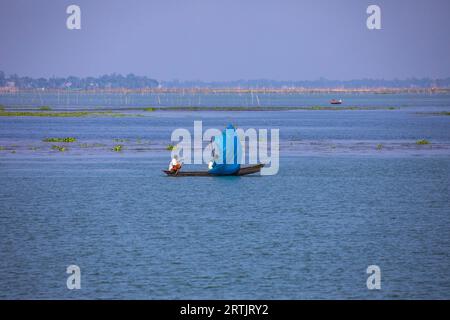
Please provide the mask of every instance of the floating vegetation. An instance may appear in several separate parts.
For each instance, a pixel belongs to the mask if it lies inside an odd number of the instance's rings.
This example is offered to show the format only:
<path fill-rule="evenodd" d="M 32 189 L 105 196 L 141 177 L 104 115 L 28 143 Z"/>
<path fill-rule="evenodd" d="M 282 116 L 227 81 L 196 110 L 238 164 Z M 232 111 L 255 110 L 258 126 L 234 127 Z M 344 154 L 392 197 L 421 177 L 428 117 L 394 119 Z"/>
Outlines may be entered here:
<path fill-rule="evenodd" d="M 325 105 L 323 106 L 318 105 L 314 106 L 170 106 L 142 108 L 130 108 L 126 110 L 143 111 L 148 111 L 152 112 L 157 111 L 234 111 L 281 111 L 310 110 L 327 110 L 331 111 L 352 110 L 389 110 L 398 109 L 398 107 L 386 106 L 333 106 Z M 133 114 L 133 116 L 145 116 L 142 114 Z"/>
<path fill-rule="evenodd" d="M 5 117 L 76 117 L 99 116 L 120 117 L 127 116 L 119 113 L 107 112 L 101 112 L 85 111 L 63 112 L 39 112 L 17 111 L 4 111 L 0 110 L 0 116 Z"/>
<path fill-rule="evenodd" d="M 329 110 L 333 111 L 340 110 L 363 110 L 359 108 L 361 107 L 349 106 L 344 107 L 322 106 L 314 106 L 310 107 L 293 107 L 289 110 L 311 110 L 315 111 L 322 110 Z M 285 107 L 282 107 L 282 108 L 286 108 Z M 287 108 L 289 108 L 290 107 L 286 107 Z"/>
<path fill-rule="evenodd" d="M 56 150 L 60 152 L 62 152 L 66 151 L 66 147 L 62 146 L 54 145 L 51 147 L 53 150 Z"/>
<path fill-rule="evenodd" d="M 5 150 L 5 147 L 0 146 L 0 151 Z"/>
<path fill-rule="evenodd" d="M 166 148 L 166 150 L 171 151 L 175 150 L 176 148 L 177 147 L 171 144 L 169 144 Z"/>
<path fill-rule="evenodd" d="M 76 141 L 76 138 L 72 137 L 66 137 L 64 138 L 47 138 L 42 141 L 45 142 L 60 142 L 71 143 Z"/>
<path fill-rule="evenodd" d="M 6 108 L 2 105 L 0 105 L 0 111 L 4 111 L 5 109 Z"/>
<path fill-rule="evenodd" d="M 118 145 L 114 146 L 112 150 L 116 152 L 118 152 L 122 151 L 123 146 L 121 145 Z"/>
<path fill-rule="evenodd" d="M 316 110 L 340 111 L 345 110 L 391 110 L 397 108 L 382 106 L 345 106 L 341 107 L 329 106 L 283 106 L 277 107 L 269 106 L 263 107 L 233 106 L 211 107 L 213 106 L 202 107 L 182 106 L 180 107 L 153 107 L 142 109 L 137 108 L 128 110 L 142 110 L 151 112 L 156 111 L 228 111 L 232 112 L 237 111 L 277 111 Z M 110 111 L 74 111 L 54 112 L 50 110 L 32 111 L 5 111 L 4 109 L 0 109 L 0 116 L 7 117 L 83 117 L 96 116 L 119 117 L 143 117 L 143 114 L 126 114 Z"/>
<path fill-rule="evenodd" d="M 44 111 L 50 111 L 53 109 L 51 107 L 47 106 L 43 106 L 39 107 L 39 110 Z"/>
<path fill-rule="evenodd" d="M 415 113 L 419 115 L 423 115 L 427 116 L 425 115 L 438 116 L 450 116 L 450 111 L 444 111 L 440 112 L 417 112 Z"/>
<path fill-rule="evenodd" d="M 14 150 L 12 150 L 11 153 L 14 154 L 17 152 Z"/>
<path fill-rule="evenodd" d="M 255 107 L 245 106 L 220 106 L 216 107 L 210 106 L 203 107 L 189 106 L 159 107 L 154 107 L 155 111 L 284 111 L 307 110 L 327 110 L 331 111 L 350 110 L 385 110 L 393 108 L 396 109 L 395 107 L 389 106 L 322 106 L 318 105 L 316 106 L 276 106 L 278 107 L 270 106 L 259 106 Z"/>
<path fill-rule="evenodd" d="M 431 143 L 429 141 L 425 139 L 420 139 L 422 140 L 417 140 L 416 143 L 418 145 L 427 145 Z"/>
<path fill-rule="evenodd" d="M 377 144 L 376 149 L 378 150 L 382 150 L 383 149 L 383 145 L 381 144 Z"/>

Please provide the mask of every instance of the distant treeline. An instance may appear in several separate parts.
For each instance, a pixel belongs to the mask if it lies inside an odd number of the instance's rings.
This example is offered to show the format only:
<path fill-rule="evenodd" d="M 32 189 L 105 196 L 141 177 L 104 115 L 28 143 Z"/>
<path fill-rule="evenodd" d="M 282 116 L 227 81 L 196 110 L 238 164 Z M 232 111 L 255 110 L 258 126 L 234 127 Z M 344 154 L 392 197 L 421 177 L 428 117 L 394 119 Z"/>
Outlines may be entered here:
<path fill-rule="evenodd" d="M 390 80 L 378 79 L 369 79 L 347 80 L 343 81 L 335 80 L 330 80 L 322 78 L 317 80 L 291 81 L 280 81 L 263 79 L 255 80 L 246 80 L 226 81 L 220 82 L 216 81 L 212 82 L 194 81 L 180 81 L 176 80 L 170 81 L 160 81 L 162 87 L 173 88 L 244 88 L 331 88 L 415 88 L 450 88 L 450 76 L 449 78 L 437 79 L 424 78 L 420 79 L 415 78 L 399 80 L 399 79 Z"/>
<path fill-rule="evenodd" d="M 82 78 L 71 76 L 65 78 L 61 77 L 41 78 L 21 77 L 14 74 L 7 77 L 3 71 L 0 71 L 0 87 L 13 86 L 22 89 L 45 88 L 59 89 L 63 88 L 70 89 L 92 89 L 99 88 L 103 89 L 108 88 L 128 88 L 132 89 L 145 88 L 151 88 L 158 87 L 159 84 L 157 80 L 142 76 L 137 76 L 133 74 L 129 74 L 125 76 L 115 73 L 98 77 L 88 77 Z"/>
<path fill-rule="evenodd" d="M 3 71 L 0 71 L 0 87 L 5 87 L 10 86 L 22 89 L 49 88 L 54 89 L 94 89 L 123 88 L 132 89 L 155 88 L 160 86 L 164 88 L 240 88 L 244 89 L 263 88 L 450 88 L 450 77 L 441 79 L 420 78 L 400 79 L 389 80 L 379 79 L 364 79 L 340 81 L 321 78 L 317 80 L 291 81 L 281 81 L 264 79 L 252 80 L 220 81 L 207 82 L 203 81 L 181 81 L 177 80 L 167 81 L 160 81 L 144 76 L 138 76 L 133 74 L 129 74 L 125 76 L 115 73 L 98 77 L 89 77 L 81 78 L 73 76 L 65 77 L 37 78 L 25 77 L 21 77 L 15 74 L 7 76 Z"/>

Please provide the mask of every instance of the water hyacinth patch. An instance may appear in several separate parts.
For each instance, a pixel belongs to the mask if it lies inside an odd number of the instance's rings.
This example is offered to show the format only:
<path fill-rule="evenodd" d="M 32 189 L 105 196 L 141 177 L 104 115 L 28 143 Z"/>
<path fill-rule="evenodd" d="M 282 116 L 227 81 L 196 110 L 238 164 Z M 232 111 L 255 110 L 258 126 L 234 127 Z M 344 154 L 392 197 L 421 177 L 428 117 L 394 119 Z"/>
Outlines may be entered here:
<path fill-rule="evenodd" d="M 112 150 L 116 152 L 118 152 L 122 151 L 123 146 L 121 145 L 118 145 L 114 146 Z"/>
<path fill-rule="evenodd" d="M 177 147 L 171 144 L 169 144 L 166 148 L 166 150 L 171 151 L 175 150 L 176 148 Z"/>
<path fill-rule="evenodd" d="M 62 152 L 66 151 L 66 147 L 62 146 L 54 145 L 52 147 L 53 150 L 58 150 L 56 151 Z"/>
<path fill-rule="evenodd" d="M 47 138 L 42 141 L 45 142 L 58 142 L 71 143 L 76 141 L 76 138 L 72 137 L 66 137 L 64 138 Z"/>
<path fill-rule="evenodd" d="M 427 145 L 431 143 L 429 141 L 425 139 L 420 139 L 422 140 L 417 140 L 416 143 L 418 145 Z"/>
<path fill-rule="evenodd" d="M 3 117 L 81 117 L 96 116 L 119 117 L 124 117 L 125 115 L 121 113 L 110 112 L 90 111 L 56 112 L 52 112 L 40 111 L 36 112 L 26 111 L 5 111 L 0 110 L 0 116 Z"/>

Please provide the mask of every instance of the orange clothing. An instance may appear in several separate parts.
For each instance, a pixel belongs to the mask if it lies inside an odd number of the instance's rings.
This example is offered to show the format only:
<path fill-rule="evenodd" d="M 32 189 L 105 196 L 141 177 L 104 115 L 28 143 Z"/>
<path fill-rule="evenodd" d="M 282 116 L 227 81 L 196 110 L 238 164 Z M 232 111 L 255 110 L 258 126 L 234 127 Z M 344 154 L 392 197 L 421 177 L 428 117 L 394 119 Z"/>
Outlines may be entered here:
<path fill-rule="evenodd" d="M 181 169 L 181 165 L 182 164 L 178 163 L 173 166 L 172 167 L 170 170 L 171 172 L 175 172 Z"/>

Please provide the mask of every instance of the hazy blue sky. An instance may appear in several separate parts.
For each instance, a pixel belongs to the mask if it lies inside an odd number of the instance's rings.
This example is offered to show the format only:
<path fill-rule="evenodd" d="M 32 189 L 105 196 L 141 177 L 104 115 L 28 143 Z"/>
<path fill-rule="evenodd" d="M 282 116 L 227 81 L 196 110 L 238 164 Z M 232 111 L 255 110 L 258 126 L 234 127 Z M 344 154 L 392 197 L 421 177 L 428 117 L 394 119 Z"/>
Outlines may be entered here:
<path fill-rule="evenodd" d="M 450 0 L 296 0 L 141 0 L 27 0 L 0 0 L 0 70 L 21 75 L 38 76 L 96 75 L 113 72 L 145 75 L 162 80 L 178 79 L 185 80 L 225 80 L 266 78 L 280 80 L 311 80 L 323 77 L 342 80 L 368 77 L 373 78 L 450 77 Z M 382 11 L 382 30 L 368 30 L 366 26 L 366 9 L 369 4 L 378 4 Z M 66 7 L 71 4 L 80 5 L 82 14 L 82 30 L 68 30 L 66 26 Z"/>

